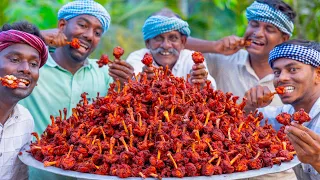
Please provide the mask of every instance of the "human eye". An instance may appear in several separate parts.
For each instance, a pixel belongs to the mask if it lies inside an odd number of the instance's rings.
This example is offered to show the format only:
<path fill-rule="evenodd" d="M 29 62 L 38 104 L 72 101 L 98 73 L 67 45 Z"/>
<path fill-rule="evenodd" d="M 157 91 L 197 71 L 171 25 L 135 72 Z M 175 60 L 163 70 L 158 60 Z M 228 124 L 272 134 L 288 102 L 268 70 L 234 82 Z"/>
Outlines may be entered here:
<path fill-rule="evenodd" d="M 288 70 L 292 73 L 293 73 L 297 72 L 298 68 L 292 67 Z"/>
<path fill-rule="evenodd" d="M 279 77 L 279 76 L 281 72 L 278 70 L 273 70 L 274 75 L 275 77 Z"/>
<path fill-rule="evenodd" d="M 153 39 L 156 41 L 162 41 L 162 37 L 161 36 L 157 36 Z"/>
<path fill-rule="evenodd" d="M 178 37 L 176 36 L 171 36 L 170 39 L 170 41 L 174 42 L 178 40 Z"/>
<path fill-rule="evenodd" d="M 17 57 L 10 57 L 9 60 L 10 58 L 10 62 L 16 63 L 20 62 L 20 59 Z"/>
<path fill-rule="evenodd" d="M 30 62 L 31 66 L 34 67 L 38 67 L 39 66 L 39 62 L 35 61 Z"/>
<path fill-rule="evenodd" d="M 256 21 L 252 20 L 251 22 L 250 20 L 250 24 L 252 27 L 256 27 L 259 26 L 259 23 Z"/>
<path fill-rule="evenodd" d="M 100 37 L 102 33 L 98 31 L 95 32 L 96 36 Z"/>

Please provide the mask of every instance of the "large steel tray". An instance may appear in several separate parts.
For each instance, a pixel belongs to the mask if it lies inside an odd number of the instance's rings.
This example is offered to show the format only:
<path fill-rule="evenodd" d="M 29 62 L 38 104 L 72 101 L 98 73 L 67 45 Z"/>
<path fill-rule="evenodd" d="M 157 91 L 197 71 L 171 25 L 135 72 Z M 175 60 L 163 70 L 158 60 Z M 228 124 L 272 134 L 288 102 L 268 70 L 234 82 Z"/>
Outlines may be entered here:
<path fill-rule="evenodd" d="M 56 167 L 44 167 L 43 163 L 40 162 L 33 158 L 26 150 L 29 150 L 29 145 L 26 145 L 21 149 L 22 155 L 19 155 L 19 159 L 25 164 L 32 167 L 53 173 L 66 176 L 82 179 L 95 180 L 99 179 L 100 180 L 122 180 L 124 179 L 114 176 L 108 176 L 92 174 L 84 173 L 73 171 L 64 170 Z M 236 179 L 249 178 L 262 175 L 284 171 L 294 167 L 300 163 L 296 155 L 293 160 L 289 162 L 285 162 L 280 165 L 275 165 L 271 168 L 272 167 L 267 167 L 256 170 L 251 170 L 244 172 L 236 172 L 231 174 L 227 174 L 208 176 L 186 177 L 182 178 L 185 180 L 197 180 L 210 179 L 215 180 Z M 181 178 L 162 178 L 165 180 L 181 180 Z M 136 177 L 132 178 L 125 178 L 128 180 L 136 180 L 142 178 Z M 154 178 L 147 178 L 147 180 L 150 180 Z"/>

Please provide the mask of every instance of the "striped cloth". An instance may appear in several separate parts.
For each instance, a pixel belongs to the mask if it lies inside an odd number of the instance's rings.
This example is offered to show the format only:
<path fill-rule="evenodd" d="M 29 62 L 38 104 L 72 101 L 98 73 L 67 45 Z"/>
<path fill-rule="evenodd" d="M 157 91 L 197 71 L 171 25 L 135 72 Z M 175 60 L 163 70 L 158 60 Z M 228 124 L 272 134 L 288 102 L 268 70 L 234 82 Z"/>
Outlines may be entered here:
<path fill-rule="evenodd" d="M 110 26 L 111 18 L 109 14 L 105 8 L 100 4 L 92 0 L 75 0 L 75 1 L 68 3 L 62 7 L 61 8 L 58 12 L 58 20 L 63 19 L 68 20 L 77 16 L 86 14 L 89 15 L 95 16 L 100 22 L 101 23 L 104 30 L 104 32 L 106 32 Z"/>
<path fill-rule="evenodd" d="M 255 2 L 250 5 L 246 10 L 246 16 L 249 21 L 252 20 L 260 21 L 272 24 L 278 28 L 283 32 L 291 36 L 292 36 L 293 31 L 294 29 L 294 25 L 287 15 L 286 15 L 279 10 L 275 9 L 267 4 L 261 3 L 255 1 Z"/>
<path fill-rule="evenodd" d="M 286 44 L 284 43 L 277 46 L 270 52 L 268 61 L 271 67 L 273 66 L 273 62 L 276 60 L 280 58 L 287 58 L 299 61 L 300 62 L 310 65 L 314 67 L 319 67 L 320 65 L 320 52 L 314 49 L 299 45 L 291 44 Z"/>
<path fill-rule="evenodd" d="M 37 36 L 22 31 L 14 30 L 7 30 L 9 31 L 4 31 L 0 32 L 0 51 L 14 44 L 21 43 L 29 45 L 35 49 L 39 52 L 40 60 L 41 60 L 40 67 L 42 67 L 45 63 L 48 57 L 48 51 L 45 44 L 42 39 Z"/>
<path fill-rule="evenodd" d="M 190 35 L 190 31 L 188 23 L 176 17 L 169 17 L 157 15 L 156 16 L 152 16 L 150 17 L 146 20 L 142 29 L 143 35 L 144 40 L 146 40 L 156 37 L 157 35 L 176 30 L 185 35 L 188 36 Z"/>

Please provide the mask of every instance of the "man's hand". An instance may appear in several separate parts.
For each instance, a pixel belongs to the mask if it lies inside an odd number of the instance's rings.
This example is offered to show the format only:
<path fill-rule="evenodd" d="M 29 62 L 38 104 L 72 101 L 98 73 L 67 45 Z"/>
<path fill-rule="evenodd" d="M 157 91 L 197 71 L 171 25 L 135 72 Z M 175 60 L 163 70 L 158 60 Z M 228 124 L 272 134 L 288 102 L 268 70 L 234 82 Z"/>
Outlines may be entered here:
<path fill-rule="evenodd" d="M 264 86 L 259 86 L 259 85 L 250 89 L 245 93 L 245 96 L 247 99 L 246 105 L 244 109 L 248 114 L 250 111 L 254 111 L 255 109 L 264 107 L 270 104 L 272 101 L 274 95 L 271 92 L 268 87 Z"/>
<path fill-rule="evenodd" d="M 41 35 L 42 35 L 44 39 L 46 44 L 53 47 L 61 47 L 67 45 L 67 38 L 63 32 L 62 32 L 58 29 L 49 29 L 47 30 L 41 30 Z"/>
<path fill-rule="evenodd" d="M 134 68 L 129 64 L 125 61 L 116 59 L 113 63 L 109 63 L 109 74 L 114 80 L 119 79 L 121 84 L 122 84 L 123 86 L 124 82 L 128 82 L 128 79 L 133 77 L 134 73 Z"/>
<path fill-rule="evenodd" d="M 304 126 L 296 123 L 292 121 L 292 126 L 286 126 L 285 131 L 296 152 L 298 159 L 303 163 L 309 164 L 315 168 L 320 174 L 320 136 L 311 130 Z"/>
<path fill-rule="evenodd" d="M 204 85 L 206 83 L 208 72 L 207 72 L 204 64 L 202 63 L 198 63 L 200 64 L 195 64 L 192 66 L 192 70 L 190 72 L 191 77 L 190 78 L 190 82 L 193 84 L 197 84 Z"/>
<path fill-rule="evenodd" d="M 142 72 L 145 73 L 146 73 L 147 77 L 147 79 L 152 79 L 155 75 L 154 71 L 154 67 L 152 66 L 145 66 L 142 68 Z"/>
<path fill-rule="evenodd" d="M 233 36 L 228 36 L 219 40 L 214 42 L 214 52 L 217 53 L 226 55 L 230 55 L 235 53 L 241 49 L 245 47 L 245 39 L 243 38 L 232 35 Z"/>

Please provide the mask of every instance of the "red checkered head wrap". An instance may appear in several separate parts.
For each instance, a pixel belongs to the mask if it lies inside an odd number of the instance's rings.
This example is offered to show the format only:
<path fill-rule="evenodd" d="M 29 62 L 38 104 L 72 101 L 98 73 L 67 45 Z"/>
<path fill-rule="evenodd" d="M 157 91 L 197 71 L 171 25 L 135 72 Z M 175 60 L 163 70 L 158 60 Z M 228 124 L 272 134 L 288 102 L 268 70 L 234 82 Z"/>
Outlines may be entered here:
<path fill-rule="evenodd" d="M 48 57 L 48 51 L 45 44 L 42 39 L 37 36 L 34 35 L 26 32 L 15 30 L 7 30 L 9 31 L 4 31 L 0 32 L 0 51 L 14 44 L 19 44 L 17 43 L 25 44 L 29 45 L 35 49 L 39 52 L 40 60 L 41 60 L 40 65 L 41 68 L 45 63 Z"/>

